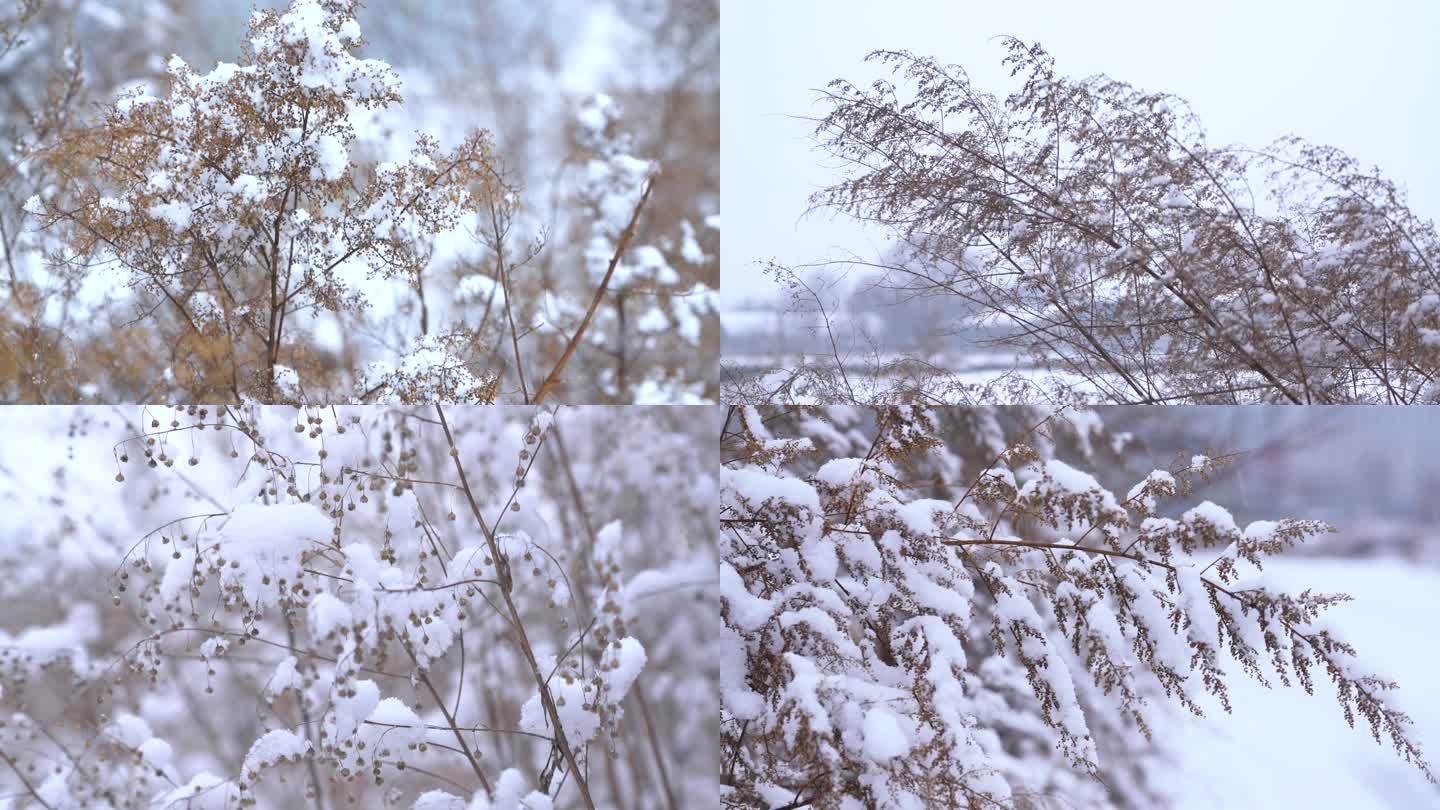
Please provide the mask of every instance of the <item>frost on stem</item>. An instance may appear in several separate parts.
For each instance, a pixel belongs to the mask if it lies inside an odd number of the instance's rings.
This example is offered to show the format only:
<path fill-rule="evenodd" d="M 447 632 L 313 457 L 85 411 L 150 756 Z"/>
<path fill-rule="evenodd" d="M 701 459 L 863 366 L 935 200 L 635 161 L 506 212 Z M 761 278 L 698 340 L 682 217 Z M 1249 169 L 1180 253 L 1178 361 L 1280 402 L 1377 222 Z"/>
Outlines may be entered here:
<path fill-rule="evenodd" d="M 1205 501 L 1171 519 L 1158 506 L 1182 498 L 1220 463 L 1205 456 L 1147 476 L 1121 499 L 1090 474 L 1051 457 L 1060 440 L 1098 459 L 1103 431 L 1092 415 L 1044 419 L 1024 430 L 1004 427 L 1010 412 L 889 406 L 874 410 L 838 407 L 790 410 L 732 409 L 722 445 L 722 779 L 730 806 L 1013 807 L 1037 793 L 1063 797 L 1071 807 L 1155 806 L 1153 778 L 1166 742 L 1150 739 L 1150 719 L 1171 701 L 1199 715 L 1210 700 L 1229 710 L 1228 682 L 1242 670 L 1249 677 L 1312 689 L 1316 671 L 1333 683 L 1344 716 L 1430 775 L 1407 719 L 1388 694 L 1396 685 L 1366 670 L 1320 615 L 1344 595 L 1277 593 L 1255 580 L 1266 559 L 1332 529 L 1314 520 L 1257 521 L 1242 529 L 1224 507 Z"/>
<path fill-rule="evenodd" d="M 363 309 L 356 270 L 391 279 L 415 278 L 429 259 L 423 238 L 456 228 L 464 214 L 498 192 L 489 135 L 476 131 L 450 152 L 422 133 L 408 159 L 371 166 L 352 153 L 359 115 L 400 103 L 400 80 L 385 62 L 351 55 L 361 39 L 351 0 L 294 0 L 286 9 L 255 12 L 239 63 L 222 62 L 203 74 L 175 55 L 168 63 L 170 93 L 161 99 L 135 90 L 118 97 L 95 127 L 69 133 L 46 152 L 46 159 L 64 178 L 54 196 L 31 207 L 41 224 L 62 231 L 79 260 L 121 265 L 134 288 L 176 323 L 174 341 L 186 362 L 174 372 L 185 389 L 210 399 L 291 400 L 280 358 L 303 380 L 313 358 L 299 357 L 291 339 L 306 315 Z"/>

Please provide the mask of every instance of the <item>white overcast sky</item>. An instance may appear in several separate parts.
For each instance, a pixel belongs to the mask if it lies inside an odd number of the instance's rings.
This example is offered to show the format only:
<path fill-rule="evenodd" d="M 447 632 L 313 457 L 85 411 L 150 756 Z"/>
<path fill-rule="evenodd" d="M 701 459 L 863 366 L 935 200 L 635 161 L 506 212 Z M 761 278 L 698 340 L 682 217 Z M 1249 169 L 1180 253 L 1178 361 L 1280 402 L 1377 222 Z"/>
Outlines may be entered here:
<path fill-rule="evenodd" d="M 824 213 L 804 214 L 809 194 L 835 177 L 825 155 L 812 149 L 811 125 L 787 116 L 815 114 L 814 92 L 835 77 L 866 81 L 876 75 L 861 59 L 876 48 L 906 49 L 963 65 L 981 88 L 1002 91 L 1009 88 L 999 34 L 1043 43 L 1065 76 L 1105 73 L 1148 90 L 1170 92 L 1186 98 L 1207 129 L 1210 142 L 1263 145 L 1286 133 L 1339 147 L 1404 185 L 1417 212 L 1440 219 L 1440 0 L 1171 0 L 1108 0 L 1025 2 L 1021 0 L 725 0 L 722 10 L 722 284 L 726 306 L 775 291 L 755 265 L 761 258 L 796 264 L 856 254 L 872 259 L 885 237 Z"/>

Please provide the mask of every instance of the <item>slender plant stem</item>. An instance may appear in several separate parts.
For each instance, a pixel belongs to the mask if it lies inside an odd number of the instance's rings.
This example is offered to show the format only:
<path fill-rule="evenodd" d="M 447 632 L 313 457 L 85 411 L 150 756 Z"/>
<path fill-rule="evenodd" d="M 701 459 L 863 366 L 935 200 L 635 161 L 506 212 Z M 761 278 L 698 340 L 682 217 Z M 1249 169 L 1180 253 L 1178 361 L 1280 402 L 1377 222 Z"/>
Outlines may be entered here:
<path fill-rule="evenodd" d="M 537 390 L 531 402 L 539 404 L 559 385 L 563 371 L 579 344 L 593 317 L 604 297 L 617 266 L 634 234 L 641 213 L 653 189 L 654 181 L 653 176 L 646 184 L 643 192 L 632 213 L 631 218 L 619 239 L 604 276 L 592 299 L 584 317 L 567 344 L 560 358 Z"/>
<path fill-rule="evenodd" d="M 53 806 L 44 800 L 33 785 L 27 778 L 17 763 L 6 753 L 0 749 L 0 759 L 3 759 L 14 771 L 22 784 L 30 794 L 40 805 L 48 810 L 56 810 Z"/>
<path fill-rule="evenodd" d="M 567 738 L 546 679 L 539 666 L 519 612 L 513 600 L 508 580 L 502 578 L 501 592 L 510 620 L 513 635 L 530 668 L 542 701 L 553 727 L 555 744 L 565 759 L 587 810 L 596 810 L 589 787 Z M 492 557 L 500 565 L 503 559 L 494 535 L 485 520 L 473 495 L 458 452 L 442 406 L 438 402 L 435 407 L 443 429 L 461 487 L 472 513 L 481 529 Z M 541 399 L 537 391 L 536 402 Z"/>

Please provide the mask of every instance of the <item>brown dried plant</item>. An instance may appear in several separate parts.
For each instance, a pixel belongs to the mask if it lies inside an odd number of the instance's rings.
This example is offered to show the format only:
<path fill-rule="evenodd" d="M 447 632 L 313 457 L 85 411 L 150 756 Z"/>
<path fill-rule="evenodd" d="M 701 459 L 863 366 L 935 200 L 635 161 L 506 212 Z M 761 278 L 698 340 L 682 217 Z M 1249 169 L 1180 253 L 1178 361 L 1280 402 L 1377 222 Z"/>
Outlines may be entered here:
<path fill-rule="evenodd" d="M 1264 149 L 1208 145 L 1201 123 L 1179 97 L 1142 90 L 1103 75 L 1077 79 L 1059 75 L 1045 49 L 1010 38 L 1005 61 L 1020 86 L 1002 100 L 975 86 L 963 68 L 903 51 L 876 51 L 869 56 L 898 77 L 862 87 L 837 79 L 820 97 L 827 110 L 817 123 L 818 143 L 848 168 L 846 179 L 814 195 L 813 203 L 883 227 L 907 247 L 905 260 L 885 266 L 886 280 L 913 293 L 948 296 L 1010 332 L 1001 341 L 1034 355 L 1044 369 L 1065 373 L 1090 397 L 1121 402 L 1419 403 L 1440 401 L 1440 242 L 1433 225 L 1410 208 L 1399 185 L 1338 149 L 1287 137 Z"/>
<path fill-rule="evenodd" d="M 417 286 L 428 259 L 427 237 L 454 228 L 465 212 L 507 192 L 497 176 L 489 134 L 477 130 L 452 151 L 442 151 L 436 139 L 421 133 L 407 161 L 373 165 L 349 153 L 356 136 L 351 115 L 400 103 L 399 79 L 385 62 L 350 55 L 360 43 L 351 0 L 301 0 L 286 10 L 254 13 L 241 60 L 201 75 L 176 56 L 169 61 L 170 94 L 164 99 L 133 91 L 118 98 L 95 126 L 70 131 L 44 152 L 43 160 L 58 176 L 56 193 L 26 205 L 44 227 L 62 232 L 68 244 L 51 262 L 77 275 L 116 262 L 140 294 L 172 353 L 161 363 L 196 399 L 286 401 L 296 397 L 285 389 L 286 367 L 314 371 L 321 362 L 290 340 L 301 318 L 322 311 L 359 311 L 365 304 L 355 270 Z M 468 401 L 489 401 L 494 386 L 481 378 L 465 388 Z"/>
<path fill-rule="evenodd" d="M 1231 458 L 1197 455 L 1150 473 L 1122 495 L 1050 454 L 1062 440 L 1098 462 L 1103 429 L 1095 418 L 1044 418 L 1021 426 L 995 409 L 842 406 L 791 408 L 731 407 L 721 437 L 722 786 L 728 807 L 909 808 L 1155 807 L 1163 805 L 1152 770 L 1173 774 L 1176 754 L 1154 723 L 1176 706 L 1199 715 L 1216 705 L 1230 712 L 1230 688 L 1243 677 L 1315 691 L 1316 681 L 1329 680 L 1345 721 L 1366 730 L 1433 781 L 1410 720 L 1391 697 L 1396 683 L 1368 669 L 1324 612 L 1348 595 L 1278 591 L 1258 574 L 1274 557 L 1332 528 L 1314 519 L 1257 520 L 1243 527 L 1219 504 L 1174 505 Z"/>

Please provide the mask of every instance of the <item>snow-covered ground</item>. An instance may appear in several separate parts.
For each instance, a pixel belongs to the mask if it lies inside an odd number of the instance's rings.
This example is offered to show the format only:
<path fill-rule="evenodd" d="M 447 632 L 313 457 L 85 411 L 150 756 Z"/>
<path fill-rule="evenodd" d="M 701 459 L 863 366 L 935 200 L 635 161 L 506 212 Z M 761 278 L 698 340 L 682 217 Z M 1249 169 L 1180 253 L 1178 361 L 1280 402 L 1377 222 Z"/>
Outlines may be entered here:
<path fill-rule="evenodd" d="M 937 404 L 967 404 L 976 400 L 1009 402 L 1045 399 L 1045 394 L 1058 393 L 1094 397 L 1097 387 L 1078 375 L 1039 368 L 1022 356 L 997 352 L 977 352 L 969 354 L 938 354 L 908 357 L 896 352 L 870 353 L 855 352 L 844 356 L 844 377 L 860 402 L 876 401 L 901 389 L 923 390 L 928 401 Z M 774 400 L 811 405 L 826 399 L 804 385 L 789 387 L 782 398 L 774 395 L 803 365 L 818 375 L 840 376 L 832 356 L 824 353 L 777 355 L 747 354 L 722 354 L 722 384 L 732 387 L 721 399 L 742 401 L 750 388 L 768 390 Z M 1014 394 L 1015 386 L 1030 386 L 1034 389 L 1022 398 Z"/>
<path fill-rule="evenodd" d="M 1383 810 L 1440 807 L 1440 790 L 1394 754 L 1388 745 L 1377 745 L 1360 719 L 1355 730 L 1347 727 L 1329 682 L 1319 672 L 1313 697 L 1298 688 L 1267 688 L 1238 674 L 1231 682 L 1234 712 L 1228 715 L 1216 704 L 1202 721 L 1180 719 L 1157 728 L 1157 738 L 1182 753 L 1174 781 L 1175 805 L 1182 810 L 1214 810 L 1218 808 L 1344 808 L 1348 810 Z M 1267 581 L 1286 589 L 1350 593 L 1356 600 L 1330 611 L 1332 622 L 1357 649 L 1362 663 L 1400 683 L 1397 701 L 1409 712 L 1433 762 L 1440 745 L 1440 690 L 1436 689 L 1435 673 L 1440 670 L 1440 645 L 1434 636 L 1440 624 L 1440 608 L 1433 596 L 1440 591 L 1440 572 L 1396 560 L 1310 559 L 1278 562 L 1266 567 Z"/>

